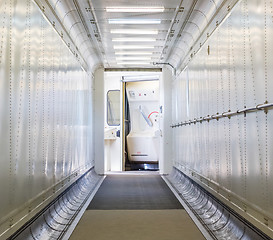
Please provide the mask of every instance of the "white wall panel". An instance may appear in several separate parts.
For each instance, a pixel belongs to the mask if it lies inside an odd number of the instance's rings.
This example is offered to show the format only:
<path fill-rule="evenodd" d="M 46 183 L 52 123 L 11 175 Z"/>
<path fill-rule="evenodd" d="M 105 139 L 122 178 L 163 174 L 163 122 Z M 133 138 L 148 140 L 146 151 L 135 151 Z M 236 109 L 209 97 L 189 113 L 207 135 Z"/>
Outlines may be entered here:
<path fill-rule="evenodd" d="M 46 203 L 56 194 L 66 187 L 85 171 L 94 165 L 93 158 L 92 127 L 92 77 L 91 73 L 83 71 L 80 65 L 51 26 L 44 18 L 36 6 L 29 0 L 0 0 L 0 132 L 1 136 L 0 141 L 1 162 L 0 173 L 0 235 L 18 222 L 20 218 L 25 217 L 24 222 L 34 212 L 39 204 Z"/>
<path fill-rule="evenodd" d="M 273 99 L 271 92 L 273 85 L 273 59 L 272 55 L 273 43 L 272 1 L 266 0 L 260 1 L 250 0 L 239 1 L 230 15 L 218 28 L 192 60 L 187 67 L 176 79 L 173 84 L 173 109 L 178 112 L 173 112 L 173 128 L 175 149 L 174 158 L 174 165 L 190 175 L 217 195 L 226 199 L 229 204 L 242 213 L 246 217 L 272 236 L 273 222 L 273 211 L 272 207 L 273 199 L 272 188 L 273 184 L 272 143 L 272 110 L 265 111 L 261 110 L 235 116 L 188 124 L 177 127 L 179 123 L 200 118 L 224 113 L 230 111 L 235 111 L 249 107 L 255 107 L 266 102 L 272 103 Z M 189 106 L 187 106 L 186 92 L 187 88 L 187 76 L 189 76 Z"/>

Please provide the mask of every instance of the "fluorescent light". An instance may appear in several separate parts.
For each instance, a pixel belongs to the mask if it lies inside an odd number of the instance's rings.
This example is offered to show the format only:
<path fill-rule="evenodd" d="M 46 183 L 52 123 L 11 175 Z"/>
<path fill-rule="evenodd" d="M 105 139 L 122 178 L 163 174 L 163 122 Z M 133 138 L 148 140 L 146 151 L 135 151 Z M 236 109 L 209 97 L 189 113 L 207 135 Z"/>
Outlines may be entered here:
<path fill-rule="evenodd" d="M 161 22 L 161 20 L 159 19 L 110 19 L 108 20 L 109 24 L 160 24 Z"/>
<path fill-rule="evenodd" d="M 111 32 L 113 34 L 137 34 L 154 35 L 158 34 L 158 30 L 152 30 L 136 29 L 112 29 Z"/>
<path fill-rule="evenodd" d="M 106 12 L 164 12 L 164 7 L 141 7 L 134 6 L 130 7 L 106 7 Z"/>
<path fill-rule="evenodd" d="M 138 61 L 134 62 L 117 62 L 118 65 L 148 65 L 152 64 L 149 62 Z"/>
<path fill-rule="evenodd" d="M 143 81 L 158 81 L 160 76 L 158 75 L 146 75 L 148 76 L 142 75 L 138 75 L 140 76 L 123 76 L 123 77 L 122 81 L 124 82 L 128 82 Z"/>
<path fill-rule="evenodd" d="M 154 47 L 155 46 L 149 45 L 114 45 L 114 49 L 153 49 Z"/>
<path fill-rule="evenodd" d="M 154 53 L 152 52 L 148 52 L 142 51 L 144 52 L 136 51 L 122 51 L 118 52 L 115 52 L 115 55 L 151 55 Z"/>
<path fill-rule="evenodd" d="M 115 42 L 154 42 L 157 40 L 154 38 L 136 38 L 132 37 L 134 38 L 113 38 L 112 41 Z"/>
<path fill-rule="evenodd" d="M 124 61 L 129 60 L 130 61 L 131 60 L 136 61 L 140 61 L 143 60 L 141 61 L 149 60 L 147 61 L 151 60 L 151 57 L 117 57 L 116 60 L 119 61 Z"/>

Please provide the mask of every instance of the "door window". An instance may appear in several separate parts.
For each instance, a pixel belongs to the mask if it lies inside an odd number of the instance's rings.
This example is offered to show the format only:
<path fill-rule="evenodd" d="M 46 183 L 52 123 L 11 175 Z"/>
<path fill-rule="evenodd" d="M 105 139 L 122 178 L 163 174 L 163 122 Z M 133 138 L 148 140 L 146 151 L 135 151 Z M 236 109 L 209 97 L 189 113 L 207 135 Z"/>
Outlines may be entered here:
<path fill-rule="evenodd" d="M 120 125 L 120 91 L 118 90 L 109 90 L 107 93 L 107 124 L 110 126 L 116 126 Z"/>

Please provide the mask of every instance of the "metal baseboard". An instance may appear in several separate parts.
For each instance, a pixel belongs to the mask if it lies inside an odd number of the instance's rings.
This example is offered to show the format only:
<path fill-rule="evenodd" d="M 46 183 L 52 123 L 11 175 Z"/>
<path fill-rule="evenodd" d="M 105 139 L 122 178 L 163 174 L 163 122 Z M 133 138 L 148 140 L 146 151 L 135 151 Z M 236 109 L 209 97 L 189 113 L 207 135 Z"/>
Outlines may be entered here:
<path fill-rule="evenodd" d="M 67 239 L 67 233 L 72 233 L 73 229 L 71 230 L 75 224 L 75 220 L 79 221 L 79 215 L 85 211 L 84 207 L 88 205 L 91 200 L 91 196 L 94 196 L 94 192 L 97 190 L 98 186 L 104 178 L 100 176 L 95 173 L 94 169 L 91 169 L 86 173 L 79 179 L 61 194 L 53 201 L 39 213 L 14 234 L 7 239 L 10 240 L 24 240 L 57 239 Z"/>
<path fill-rule="evenodd" d="M 229 239 L 236 240 L 257 240 L 264 239 L 268 240 L 272 239 L 250 223 L 207 191 L 179 170 L 174 167 L 172 173 L 164 178 L 171 186 L 176 193 L 176 196 L 186 205 L 185 209 L 186 209 L 201 231 L 207 239 L 218 239 L 225 240 Z"/>

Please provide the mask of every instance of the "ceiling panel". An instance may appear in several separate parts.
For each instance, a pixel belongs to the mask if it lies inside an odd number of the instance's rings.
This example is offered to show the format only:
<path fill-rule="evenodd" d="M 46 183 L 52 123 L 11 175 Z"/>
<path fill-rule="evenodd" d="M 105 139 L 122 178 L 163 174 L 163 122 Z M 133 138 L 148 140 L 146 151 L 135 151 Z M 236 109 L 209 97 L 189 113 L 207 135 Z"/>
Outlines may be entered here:
<path fill-rule="evenodd" d="M 224 2 L 231 0 L 164 0 L 139 0 L 137 1 L 127 0 L 48 0 L 50 4 L 78 48 L 82 56 L 85 56 L 87 62 L 93 62 L 97 67 L 99 63 L 107 68 L 138 67 L 155 67 L 153 63 L 170 63 L 177 68 L 181 61 L 190 51 L 214 15 Z M 157 12 L 150 10 L 156 7 L 163 7 L 165 11 Z M 159 24 L 138 22 L 141 21 L 155 20 L 159 21 Z M 117 8 L 115 12 L 110 12 L 106 10 L 110 7 Z M 122 21 L 138 21 L 133 24 L 119 22 Z M 146 8 L 144 13 L 138 8 Z M 128 6 L 129 11 L 122 11 Z"/>
<path fill-rule="evenodd" d="M 110 67 L 150 67 L 155 62 L 159 62 L 163 49 L 167 33 L 175 16 L 175 11 L 180 2 L 179 0 L 165 1 L 146 1 L 142 0 L 138 1 L 111 1 L 91 0 L 90 3 L 96 16 L 96 20 L 100 29 L 101 37 L 107 58 L 107 65 Z M 136 12 L 112 12 L 108 12 L 105 10 L 109 7 L 130 7 L 132 10 L 136 7 L 143 7 L 151 9 L 151 7 L 164 7 L 164 12 Z M 108 23 L 110 19 L 123 20 L 160 20 L 160 24 L 113 24 Z M 145 31 L 148 33 L 155 30 L 158 32 L 153 34 L 141 34 Z M 124 30 L 128 32 L 126 33 L 114 33 L 113 30 L 119 31 Z M 134 34 L 131 30 L 135 30 L 138 31 Z M 151 46 L 153 48 L 147 48 Z"/>

